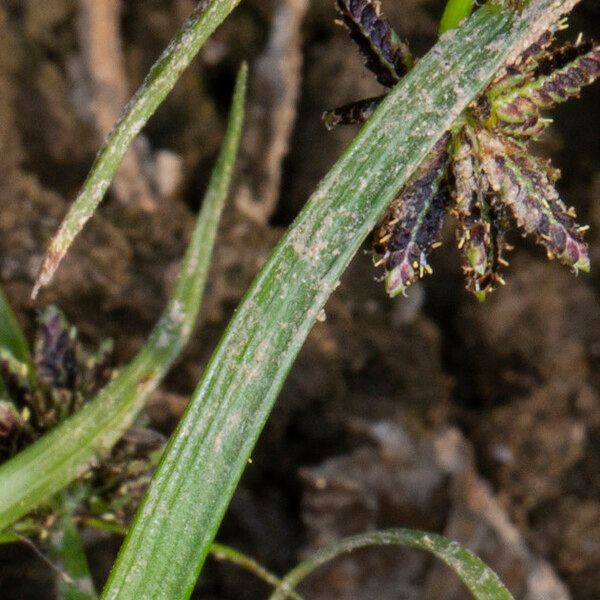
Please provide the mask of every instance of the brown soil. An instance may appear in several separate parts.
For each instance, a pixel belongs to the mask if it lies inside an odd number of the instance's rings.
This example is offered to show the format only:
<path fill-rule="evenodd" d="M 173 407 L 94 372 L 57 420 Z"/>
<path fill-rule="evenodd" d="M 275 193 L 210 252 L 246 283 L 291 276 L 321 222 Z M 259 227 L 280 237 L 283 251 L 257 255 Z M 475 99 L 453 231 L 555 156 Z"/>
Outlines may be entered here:
<path fill-rule="evenodd" d="M 449 242 L 434 257 L 435 276 L 411 289 L 407 299 L 389 300 L 374 275 L 370 257 L 359 252 L 326 309 L 326 321 L 316 324 L 289 378 L 221 529 L 219 540 L 246 551 L 274 572 L 283 573 L 308 552 L 343 535 L 384 527 L 416 527 L 441 532 L 468 544 L 496 569 L 519 598 L 593 600 L 600 598 L 600 185 L 600 88 L 600 84 L 555 113 L 556 124 L 540 148 L 564 172 L 560 191 L 578 210 L 581 221 L 591 223 L 592 274 L 575 277 L 528 242 L 518 239 L 505 286 L 480 306 L 464 291 L 456 253 Z M 269 44 L 274 10 L 285 11 L 290 24 L 303 19 L 301 1 L 246 0 L 209 43 L 147 127 L 114 191 L 82 234 L 52 284 L 34 305 L 27 299 L 46 244 L 84 179 L 114 109 L 96 93 L 97 75 L 83 48 L 95 25 L 86 16 L 90 3 L 67 0 L 4 0 L 0 10 L 0 281 L 27 332 L 32 333 L 37 307 L 57 302 L 90 343 L 113 336 L 119 362 L 126 362 L 140 346 L 167 299 L 221 137 L 236 68 L 244 57 L 255 65 L 248 126 L 234 196 L 224 221 L 201 323 L 192 345 L 147 410 L 158 429 L 171 430 L 236 304 L 284 229 L 354 134 L 352 128 L 326 132 L 319 119 L 324 109 L 379 92 L 344 33 L 333 24 L 332 0 L 312 0 L 298 36 L 291 30 L 281 56 Z M 368 550 L 325 568 L 302 589 L 307 599 L 459 599 L 467 596 L 436 563 L 414 551 Z M 193 5 L 192 0 L 123 1 L 121 18 L 122 64 L 111 71 L 109 84 L 131 93 Z M 3 600 L 53 599 L 51 571 L 25 546 L 0 547 L 0 594 Z M 441 0 L 387 0 L 384 5 L 391 20 L 420 54 L 432 44 Z M 229 565 L 209 560 L 194 597 L 207 599 L 253 599 L 266 597 L 267 588 Z M 86 533 L 89 555 L 99 586 L 106 577 L 120 540 Z M 600 37 L 600 9 L 594 0 L 584 0 L 573 17 L 571 31 Z"/>

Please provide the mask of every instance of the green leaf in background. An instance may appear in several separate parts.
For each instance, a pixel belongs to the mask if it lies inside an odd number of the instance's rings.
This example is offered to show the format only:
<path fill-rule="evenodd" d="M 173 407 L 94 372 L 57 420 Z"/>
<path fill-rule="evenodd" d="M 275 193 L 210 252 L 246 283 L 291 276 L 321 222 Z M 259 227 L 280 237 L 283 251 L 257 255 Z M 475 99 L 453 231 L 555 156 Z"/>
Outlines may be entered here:
<path fill-rule="evenodd" d="M 228 546 L 217 543 L 212 543 L 210 549 L 210 554 L 217 560 L 224 560 L 233 564 L 253 574 L 258 578 L 275 588 L 282 586 L 281 580 L 263 567 L 255 560 L 248 556 Z M 293 600 L 303 600 L 298 594 L 291 589 L 286 595 Z"/>
<path fill-rule="evenodd" d="M 33 369 L 33 362 L 27 342 L 20 326 L 3 292 L 0 289 L 0 348 L 7 350 L 15 359 L 24 364 L 28 365 L 30 369 Z"/>
<path fill-rule="evenodd" d="M 88 404 L 79 412 L 0 467 L 0 532 L 82 474 L 94 460 L 106 453 L 130 426 L 150 395 L 157 387 L 189 339 L 197 317 L 204 289 L 220 216 L 229 189 L 242 131 L 247 68 L 244 64 L 239 73 L 232 112 L 222 149 L 209 184 L 199 217 L 183 262 L 178 280 L 166 310 L 152 332 L 146 345 L 129 365 Z"/>
<path fill-rule="evenodd" d="M 440 22 L 439 33 L 441 35 L 447 31 L 456 28 L 464 19 L 470 15 L 475 5 L 475 0 L 448 0 Z"/>
<path fill-rule="evenodd" d="M 53 525 L 49 538 L 49 555 L 59 570 L 56 577 L 57 587 L 57 600 L 96 600 L 97 596 L 94 586 L 84 548 L 78 528 L 73 519 L 73 511 L 77 508 L 79 497 L 69 497 L 68 492 L 61 495 L 59 508 L 60 512 L 57 522 Z"/>
<path fill-rule="evenodd" d="M 60 262 L 78 233 L 93 214 L 104 196 L 128 148 L 149 119 L 161 104 L 205 42 L 238 4 L 242 0 L 201 0 L 192 14 L 151 69 L 144 82 L 127 106 L 96 158 L 82 189 L 62 223 L 58 232 L 51 242 L 31 296 L 35 298 L 40 288 L 48 284 Z"/>
<path fill-rule="evenodd" d="M 443 134 L 509 58 L 517 56 L 578 0 L 537 0 L 521 16 L 486 5 L 451 35 L 445 36 L 391 92 L 323 181 L 262 269 L 235 314 L 206 369 L 187 410 L 169 444 L 119 556 L 102 596 L 104 600 L 188 599 L 231 497 L 292 363 L 345 268 L 390 201 Z"/>
<path fill-rule="evenodd" d="M 444 537 L 434 534 L 414 530 L 400 529 L 393 529 L 350 537 L 335 543 L 319 551 L 296 567 L 285 576 L 269 600 L 285 600 L 298 584 L 318 567 L 335 558 L 364 547 L 394 545 L 406 546 L 431 553 L 451 567 L 464 583 L 476 600 L 514 600 L 512 595 L 503 585 L 496 574 L 484 564 L 482 560 L 470 551 Z"/>

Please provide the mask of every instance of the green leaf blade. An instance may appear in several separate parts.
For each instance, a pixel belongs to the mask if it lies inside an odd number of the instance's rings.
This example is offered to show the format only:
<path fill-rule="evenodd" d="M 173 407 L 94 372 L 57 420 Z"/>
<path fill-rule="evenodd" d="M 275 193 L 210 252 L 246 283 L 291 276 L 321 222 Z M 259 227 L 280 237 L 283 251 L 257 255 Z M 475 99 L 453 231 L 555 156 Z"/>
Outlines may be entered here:
<path fill-rule="evenodd" d="M 150 395 L 157 387 L 189 339 L 198 314 L 204 290 L 220 217 L 229 189 L 240 140 L 243 121 L 247 68 L 245 64 L 241 69 L 236 87 L 234 107 L 221 152 L 209 184 L 203 205 L 182 264 L 180 274 L 168 305 L 145 345 L 129 366 L 123 369 L 88 405 L 35 443 L 0 467 L 0 532 L 86 471 L 90 464 L 110 449 L 132 423 Z"/>
<path fill-rule="evenodd" d="M 88 563 L 82 538 L 73 517 L 73 513 L 78 503 L 78 498 L 63 494 L 57 505 L 60 512 L 58 519 L 50 532 L 49 541 L 49 553 L 52 560 L 57 562 L 58 571 L 55 578 L 57 587 L 57 600 L 98 600 Z"/>
<path fill-rule="evenodd" d="M 405 546 L 431 553 L 444 562 L 458 575 L 476 600 L 514 600 L 514 598 L 501 582 L 496 574 L 472 552 L 456 543 L 440 535 L 415 530 L 400 529 L 372 532 L 347 538 L 322 549 L 290 571 L 281 581 L 269 600 L 285 600 L 301 581 L 319 567 L 333 559 L 360 548 L 393 545 Z"/>
<path fill-rule="evenodd" d="M 32 293 L 34 299 L 40 289 L 49 283 L 55 271 L 75 238 L 95 211 L 105 195 L 116 172 L 127 150 L 135 138 L 175 85 L 183 72 L 210 36 L 242 0 L 201 0 L 192 14 L 153 66 L 139 89 L 126 107 L 96 158 L 82 189 L 63 221 L 58 232 L 50 244 Z"/>
<path fill-rule="evenodd" d="M 493 8 L 485 7 L 453 34 L 446 36 L 389 95 L 319 187 L 288 233 L 284 236 L 247 293 L 209 363 L 187 411 L 169 445 L 103 593 L 104 600 L 147 598 L 188 599 L 217 529 L 260 432 L 293 361 L 342 272 L 391 199 L 446 130 L 485 87 L 507 59 L 527 46 L 532 38 L 577 2 L 568 0 L 560 6 L 553 0 L 540 0 L 521 17 Z"/>
<path fill-rule="evenodd" d="M 446 32 L 459 26 L 462 21 L 470 15 L 474 8 L 475 4 L 475 0 L 448 0 L 439 25 L 439 36 Z"/>
<path fill-rule="evenodd" d="M 31 369 L 33 369 L 33 361 L 27 341 L 21 328 L 4 293 L 0 289 L 0 348 L 8 350 L 16 360 L 27 365 Z"/>

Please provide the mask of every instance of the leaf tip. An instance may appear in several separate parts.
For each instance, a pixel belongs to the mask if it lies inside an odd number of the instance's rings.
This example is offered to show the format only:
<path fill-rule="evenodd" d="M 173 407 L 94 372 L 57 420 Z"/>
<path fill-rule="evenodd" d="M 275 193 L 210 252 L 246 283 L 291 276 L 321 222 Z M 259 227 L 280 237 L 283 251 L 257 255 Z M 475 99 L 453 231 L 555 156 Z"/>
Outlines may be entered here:
<path fill-rule="evenodd" d="M 36 300 L 40 290 L 48 285 L 52 279 L 57 268 L 65 255 L 65 251 L 58 249 L 52 244 L 49 248 L 39 271 L 31 293 L 31 299 Z"/>

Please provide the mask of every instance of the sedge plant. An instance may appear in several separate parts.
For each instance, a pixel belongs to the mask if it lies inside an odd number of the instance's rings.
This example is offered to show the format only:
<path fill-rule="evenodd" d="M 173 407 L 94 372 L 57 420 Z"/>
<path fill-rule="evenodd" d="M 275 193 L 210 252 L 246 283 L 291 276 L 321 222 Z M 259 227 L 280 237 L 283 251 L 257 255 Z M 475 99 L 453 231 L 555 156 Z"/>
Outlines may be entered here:
<path fill-rule="evenodd" d="M 289 231 L 285 234 L 247 292 L 209 362 L 183 418 L 171 438 L 132 525 L 101 597 L 105 599 L 169 598 L 175 600 L 189 598 L 235 488 L 293 362 L 311 328 L 352 257 L 397 194 L 418 179 L 423 164 L 458 123 L 464 123 L 466 111 L 509 64 L 514 64 L 567 14 L 579 0 L 532 0 L 528 3 L 505 1 L 488 2 L 469 18 L 474 2 L 449 0 L 440 29 L 445 33 L 433 49 L 416 64 L 410 65 L 376 106 L 355 139 L 317 188 Z M 102 199 L 123 153 L 208 36 L 237 4 L 235 0 L 203 1 L 152 70 L 99 155 L 86 184 L 53 241 L 35 288 L 48 283 L 73 239 Z M 339 553 L 361 545 L 398 543 L 431 551 L 456 569 L 476 598 L 503 600 L 512 596 L 475 556 L 446 540 L 419 532 L 394 531 L 354 539 L 327 550 L 277 583 L 274 598 L 295 597 L 294 587 L 311 569 Z M 0 528 L 6 528 L 45 496 L 59 491 L 74 475 L 69 462 L 54 465 L 58 484 L 30 498 L 27 470 L 33 463 L 26 460 L 13 465 L 8 474 L 0 469 Z M 51 434 L 38 441 L 37 460 L 45 461 L 60 444 Z M 121 414 L 117 402 L 97 426 L 100 440 Z M 533 83 L 524 79 L 534 112 L 542 108 Z M 1 495 L 8 482 L 20 499 L 13 505 Z M 369 4 L 363 0 L 349 0 L 348 5 Z M 506 97 L 499 107 L 511 106 Z"/>

